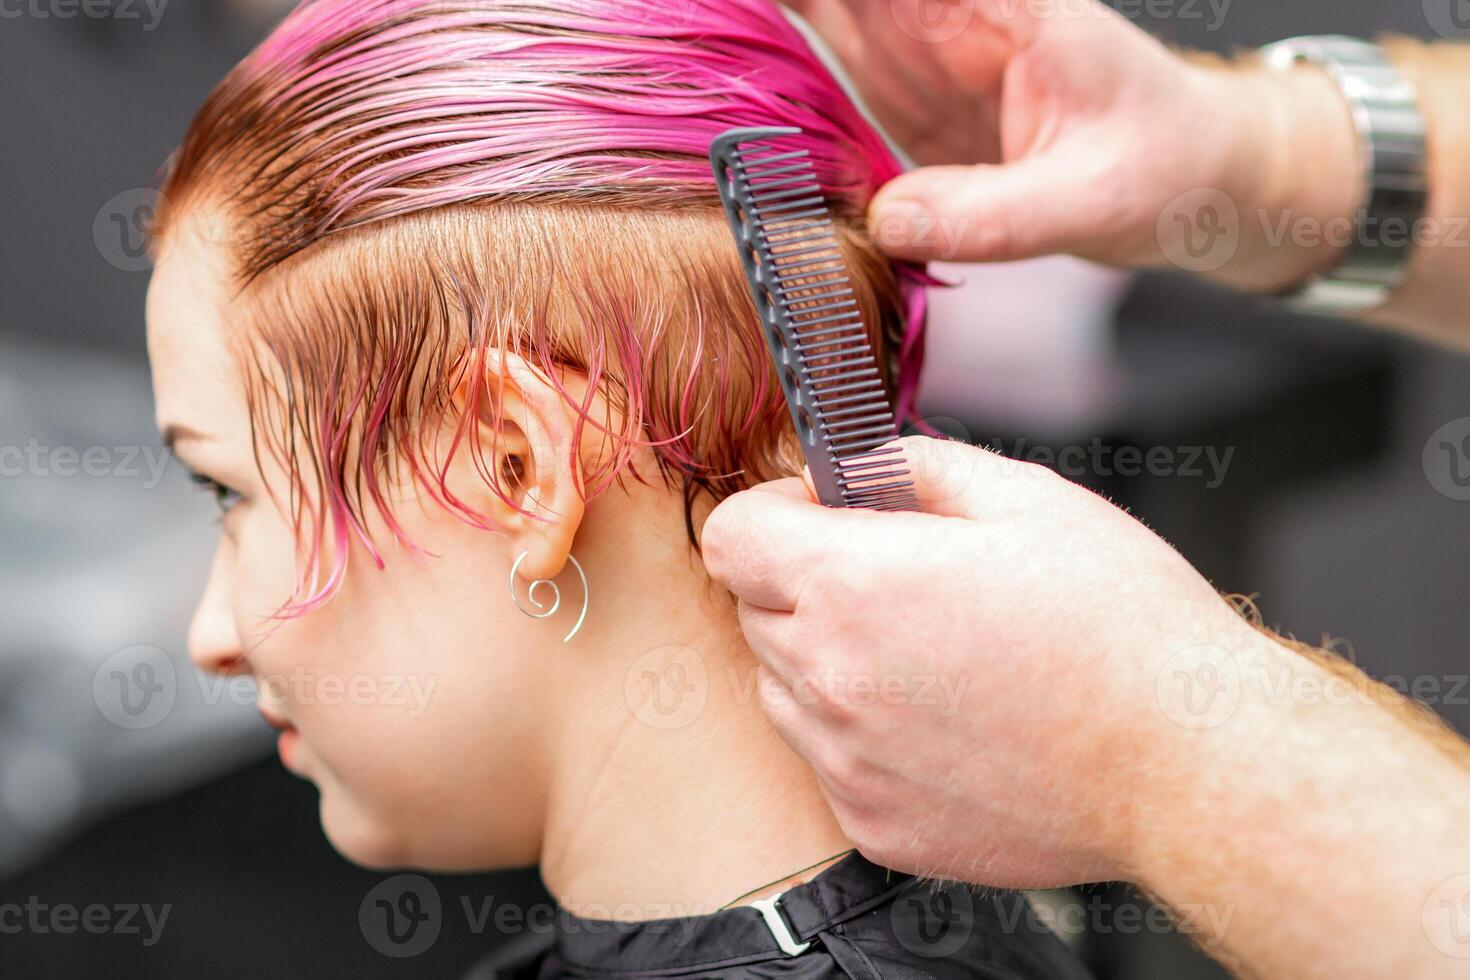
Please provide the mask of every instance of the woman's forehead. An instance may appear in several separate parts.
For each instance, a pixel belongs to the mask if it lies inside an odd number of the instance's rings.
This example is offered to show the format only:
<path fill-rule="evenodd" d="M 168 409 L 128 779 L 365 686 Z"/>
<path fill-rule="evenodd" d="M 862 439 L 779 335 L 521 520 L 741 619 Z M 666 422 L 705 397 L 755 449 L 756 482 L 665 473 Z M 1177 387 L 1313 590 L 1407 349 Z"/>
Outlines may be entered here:
<path fill-rule="evenodd" d="M 228 265 L 221 249 L 211 243 L 187 220 L 173 227 L 159 247 L 147 300 L 147 338 L 160 431 L 174 425 L 198 429 L 220 415 L 229 394 L 238 386 L 224 383 L 235 373 L 224 337 L 224 306 L 228 291 Z"/>

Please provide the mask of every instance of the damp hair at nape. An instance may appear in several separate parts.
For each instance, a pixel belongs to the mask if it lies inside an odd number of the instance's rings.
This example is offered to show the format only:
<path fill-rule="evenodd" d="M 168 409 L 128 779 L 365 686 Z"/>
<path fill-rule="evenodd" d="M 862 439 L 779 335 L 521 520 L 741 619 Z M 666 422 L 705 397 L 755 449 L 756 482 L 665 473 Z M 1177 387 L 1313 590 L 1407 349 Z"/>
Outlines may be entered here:
<path fill-rule="evenodd" d="M 381 548 L 365 528 L 371 506 L 402 544 L 385 478 L 406 466 L 414 483 L 459 517 L 485 528 L 492 523 L 451 492 L 444 477 L 456 452 L 470 452 L 490 487 L 514 507 L 515 488 L 489 466 L 474 425 L 496 394 L 475 383 L 494 352 L 515 353 L 560 388 L 566 371 L 579 372 L 608 405 L 600 416 L 562 387 L 578 412 L 577 442 L 590 431 L 608 447 L 599 470 L 581 475 L 588 499 L 625 477 L 647 483 L 632 454 L 648 448 L 666 486 L 681 488 L 692 542 L 692 504 L 701 493 L 715 499 L 800 468 L 789 420 L 715 189 L 707 154 L 714 137 L 736 126 L 799 126 L 835 218 L 862 308 L 902 418 L 911 416 L 923 354 L 925 274 L 884 260 L 860 229 L 866 203 L 901 165 L 794 26 L 766 0 L 307 0 L 221 83 L 202 108 L 167 167 L 159 235 L 192 218 L 228 253 L 236 291 L 227 314 L 245 371 L 256 449 L 286 462 L 303 564 L 289 612 L 310 608 L 329 597 L 346 573 L 347 547 L 355 537 L 381 567 Z"/>

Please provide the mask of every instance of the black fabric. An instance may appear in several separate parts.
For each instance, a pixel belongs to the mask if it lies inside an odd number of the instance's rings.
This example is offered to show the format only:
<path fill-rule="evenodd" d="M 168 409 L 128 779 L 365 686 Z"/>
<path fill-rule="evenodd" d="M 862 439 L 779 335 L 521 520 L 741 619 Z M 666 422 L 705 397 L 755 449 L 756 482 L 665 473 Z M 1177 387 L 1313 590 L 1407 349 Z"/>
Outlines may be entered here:
<path fill-rule="evenodd" d="M 1025 897 L 1015 892 L 979 891 L 960 885 L 938 886 L 880 868 L 854 853 L 810 881 L 786 891 L 779 906 L 792 934 L 812 945 L 798 957 L 783 954 L 759 910 L 749 907 L 732 908 L 707 916 L 628 923 L 587 920 L 560 909 L 555 932 L 483 963 L 470 975 L 477 980 L 557 980 L 561 978 L 766 978 L 880 980 L 983 978 L 990 980 L 1083 980 L 1089 975 L 1066 947 L 1031 914 Z"/>

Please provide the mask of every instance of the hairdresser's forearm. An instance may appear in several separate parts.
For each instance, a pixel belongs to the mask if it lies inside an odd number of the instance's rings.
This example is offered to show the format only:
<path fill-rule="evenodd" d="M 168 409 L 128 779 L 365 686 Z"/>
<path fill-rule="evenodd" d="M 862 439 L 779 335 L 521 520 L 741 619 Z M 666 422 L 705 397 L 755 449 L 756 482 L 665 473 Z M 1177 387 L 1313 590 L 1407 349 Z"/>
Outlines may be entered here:
<path fill-rule="evenodd" d="M 1233 651 L 1241 667 L 1240 702 L 1227 721 L 1208 731 L 1180 732 L 1171 763 L 1158 770 L 1162 801 L 1142 812 L 1133 857 L 1137 882 L 1175 910 L 1182 924 L 1207 950 L 1248 977 L 1462 977 L 1470 960 L 1453 958 L 1446 950 L 1470 954 L 1470 939 L 1456 947 L 1457 904 L 1470 896 L 1470 837 L 1464 826 L 1470 807 L 1470 776 L 1463 743 L 1416 718 L 1395 693 L 1341 667 L 1330 669 L 1263 637 L 1254 649 Z"/>

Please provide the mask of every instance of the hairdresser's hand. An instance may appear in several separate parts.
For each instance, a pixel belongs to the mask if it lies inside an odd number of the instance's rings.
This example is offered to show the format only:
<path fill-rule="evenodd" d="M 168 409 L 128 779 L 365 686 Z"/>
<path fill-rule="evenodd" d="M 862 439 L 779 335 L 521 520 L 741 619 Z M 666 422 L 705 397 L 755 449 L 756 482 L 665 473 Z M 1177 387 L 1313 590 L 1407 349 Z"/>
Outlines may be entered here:
<path fill-rule="evenodd" d="M 801 479 L 778 481 L 728 498 L 707 519 L 701 543 L 710 573 L 734 592 L 744 633 L 762 663 L 761 704 L 787 741 L 811 763 L 846 834 L 868 857 L 895 868 L 997 886 L 1037 886 L 1108 879 L 1132 880 L 1163 901 L 1202 947 L 1247 975 L 1289 978 L 1363 976 L 1463 977 L 1470 947 L 1470 845 L 1463 828 L 1470 805 L 1470 752 L 1464 742 L 1400 696 L 1345 664 L 1295 649 L 1249 625 L 1166 543 L 1104 500 L 1041 469 L 956 443 L 903 439 L 925 514 L 890 514 L 820 508 Z"/>
<path fill-rule="evenodd" d="M 1237 286 L 1267 291 L 1290 287 L 1333 262 L 1332 242 L 1272 242 L 1271 223 L 1287 207 L 1295 218 L 1324 222 L 1351 214 L 1361 193 L 1354 129 L 1341 95 L 1321 72 L 1272 73 L 1260 68 L 1218 67 L 1187 61 L 1097 0 L 786 0 L 828 39 L 884 125 L 924 168 L 900 177 L 879 192 L 870 213 L 879 242 L 898 258 L 994 261 L 1065 252 L 1120 266 L 1180 265 Z"/>
<path fill-rule="evenodd" d="M 801 479 L 778 481 L 728 499 L 714 511 L 703 529 L 702 548 L 709 573 L 738 596 L 742 627 L 769 674 L 761 682 L 762 704 L 785 737 L 814 764 L 846 833 L 871 857 L 890 866 L 998 885 L 1034 886 L 1119 878 L 1131 859 L 1132 808 L 1146 773 L 1162 764 L 1150 749 L 1167 744 L 1179 731 L 1155 698 L 1156 680 L 1171 656 L 1207 643 L 1246 649 L 1258 643 L 1257 634 L 1168 544 L 1100 497 L 1045 470 L 956 443 L 912 437 L 903 441 L 925 512 L 917 515 L 831 510 L 814 505 Z"/>

